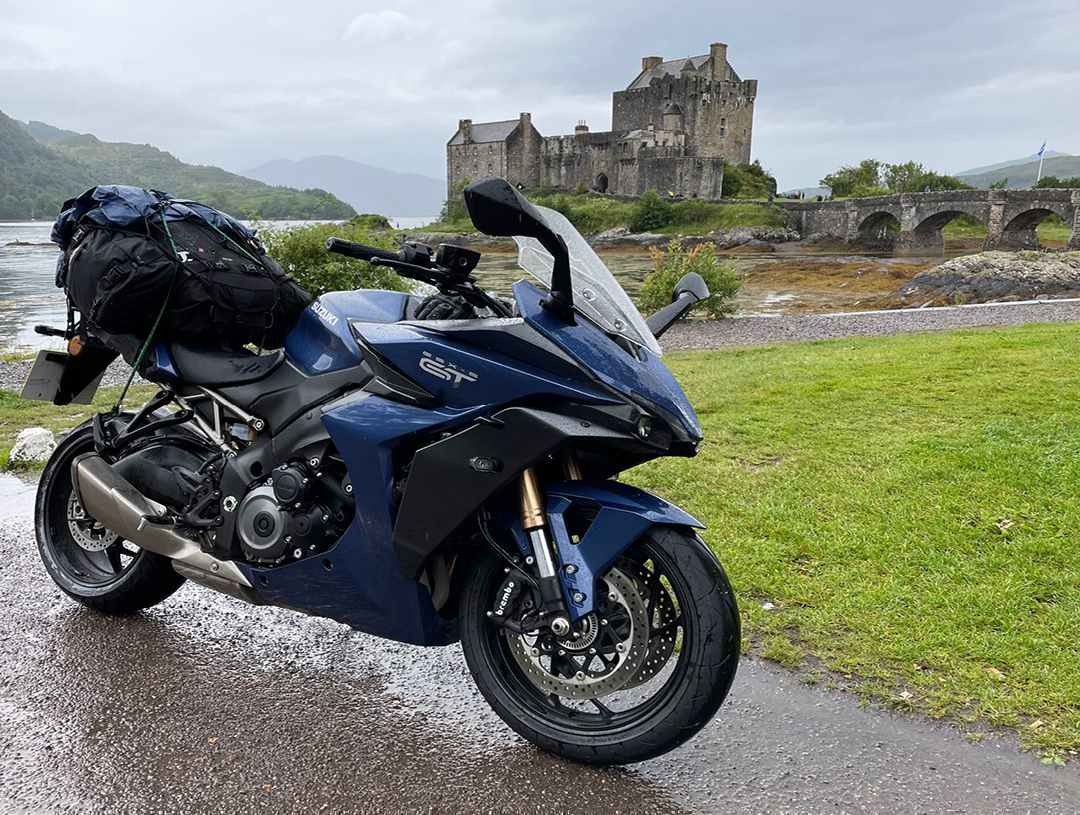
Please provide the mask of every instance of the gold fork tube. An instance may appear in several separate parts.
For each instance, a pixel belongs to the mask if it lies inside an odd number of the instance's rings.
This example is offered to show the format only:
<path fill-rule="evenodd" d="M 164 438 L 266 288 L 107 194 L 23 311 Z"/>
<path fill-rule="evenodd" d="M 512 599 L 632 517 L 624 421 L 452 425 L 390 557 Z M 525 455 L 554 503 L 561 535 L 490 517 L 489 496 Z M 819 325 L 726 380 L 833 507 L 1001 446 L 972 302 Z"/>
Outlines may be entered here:
<path fill-rule="evenodd" d="M 519 483 L 519 502 L 523 529 L 527 531 L 544 526 L 544 510 L 540 487 L 534 469 L 530 467 L 523 471 Z"/>
<path fill-rule="evenodd" d="M 580 464 L 574 451 L 569 449 L 565 451 L 563 458 L 563 467 L 566 480 L 571 481 L 583 480 L 583 475 Z"/>

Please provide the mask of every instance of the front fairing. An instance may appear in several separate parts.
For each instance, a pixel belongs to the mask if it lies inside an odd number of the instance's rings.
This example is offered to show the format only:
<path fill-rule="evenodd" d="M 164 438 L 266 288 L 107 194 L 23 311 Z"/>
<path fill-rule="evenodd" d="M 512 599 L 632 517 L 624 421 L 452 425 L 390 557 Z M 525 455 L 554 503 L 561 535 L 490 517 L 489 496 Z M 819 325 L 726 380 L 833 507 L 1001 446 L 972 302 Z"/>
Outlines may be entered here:
<path fill-rule="evenodd" d="M 523 280 L 514 285 L 513 290 L 520 316 L 535 330 L 563 350 L 606 386 L 665 419 L 676 433 L 696 445 L 703 437 L 700 421 L 679 384 L 657 355 L 645 348 L 636 348 L 632 354 L 591 321 L 579 315 L 573 325 L 541 306 L 546 293 L 531 283 Z"/>

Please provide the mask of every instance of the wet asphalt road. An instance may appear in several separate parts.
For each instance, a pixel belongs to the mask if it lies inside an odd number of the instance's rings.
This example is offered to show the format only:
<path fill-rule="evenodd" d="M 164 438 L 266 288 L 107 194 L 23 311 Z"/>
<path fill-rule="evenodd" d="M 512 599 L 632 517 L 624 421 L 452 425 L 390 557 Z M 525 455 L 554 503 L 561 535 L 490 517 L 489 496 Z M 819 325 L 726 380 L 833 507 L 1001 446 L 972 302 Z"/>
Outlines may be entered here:
<path fill-rule="evenodd" d="M 386 643 L 326 621 L 276 609 L 255 608 L 190 584 L 163 605 L 128 620 L 104 617 L 79 607 L 56 590 L 37 561 L 29 518 L 33 490 L 4 475 L 0 479 L 0 812 L 87 813 L 515 812 L 668 813 L 695 812 L 752 813 L 1080 813 L 1080 769 L 1048 767 L 1002 740 L 970 745 L 951 727 L 860 707 L 852 696 L 800 685 L 788 674 L 744 661 L 727 704 L 701 735 L 668 756 L 630 768 L 598 770 L 571 764 L 536 751 L 505 728 L 474 690 L 458 648 L 428 650 Z"/>

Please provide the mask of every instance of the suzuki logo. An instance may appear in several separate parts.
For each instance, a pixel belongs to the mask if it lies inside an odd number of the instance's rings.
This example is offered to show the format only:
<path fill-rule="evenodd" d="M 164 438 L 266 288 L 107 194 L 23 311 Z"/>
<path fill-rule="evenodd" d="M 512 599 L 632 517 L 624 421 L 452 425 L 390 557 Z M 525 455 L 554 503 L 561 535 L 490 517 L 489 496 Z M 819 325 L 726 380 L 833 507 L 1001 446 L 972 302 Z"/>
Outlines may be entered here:
<path fill-rule="evenodd" d="M 318 301 L 315 301 L 310 307 L 312 311 L 331 326 L 336 326 L 339 320 L 338 316 Z"/>
<path fill-rule="evenodd" d="M 449 362 L 425 351 L 419 362 L 419 368 L 423 371 L 440 379 L 452 383 L 452 388 L 457 389 L 462 381 L 469 382 L 476 382 L 479 376 L 473 372 L 468 372 Z"/>

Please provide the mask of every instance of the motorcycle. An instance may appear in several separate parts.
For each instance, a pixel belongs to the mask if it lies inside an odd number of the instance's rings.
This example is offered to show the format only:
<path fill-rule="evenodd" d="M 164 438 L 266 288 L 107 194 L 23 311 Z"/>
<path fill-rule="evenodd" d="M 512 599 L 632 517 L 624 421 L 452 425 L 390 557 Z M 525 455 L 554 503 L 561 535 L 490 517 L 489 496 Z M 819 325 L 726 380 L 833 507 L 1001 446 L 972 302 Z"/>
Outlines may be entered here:
<path fill-rule="evenodd" d="M 658 336 L 709 293 L 700 277 L 690 273 L 677 286 L 672 303 L 645 321 L 596 253 L 561 214 L 532 204 L 502 179 L 486 179 L 464 189 L 468 211 L 478 231 L 518 242 L 520 266 L 536 280 L 515 283 L 512 304 L 482 290 L 473 274 L 481 254 L 460 246 L 408 244 L 396 252 L 331 238 L 327 249 L 429 284 L 476 309 L 475 319 L 415 320 L 418 295 L 361 289 L 324 294 L 306 308 L 279 351 L 211 350 L 178 342 L 156 341 L 138 370 L 160 390 L 138 411 L 98 415 L 66 436 L 43 472 L 36 500 L 36 534 L 42 561 L 56 584 L 73 599 L 102 612 L 126 615 L 162 602 L 187 579 L 251 603 L 278 606 L 330 618 L 378 637 L 425 646 L 460 644 L 482 697 L 515 732 L 544 750 L 592 764 L 625 764 L 655 757 L 686 741 L 709 721 L 725 699 L 736 671 L 741 636 L 735 598 L 721 564 L 695 531 L 703 525 L 682 508 L 617 480 L 621 472 L 659 457 L 696 455 L 702 427 L 683 391 L 662 362 Z M 59 399 L 92 390 L 104 358 L 83 347 L 78 355 L 53 354 Z"/>

